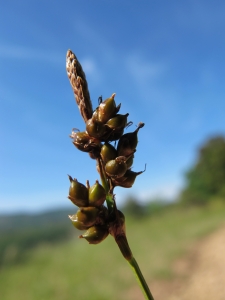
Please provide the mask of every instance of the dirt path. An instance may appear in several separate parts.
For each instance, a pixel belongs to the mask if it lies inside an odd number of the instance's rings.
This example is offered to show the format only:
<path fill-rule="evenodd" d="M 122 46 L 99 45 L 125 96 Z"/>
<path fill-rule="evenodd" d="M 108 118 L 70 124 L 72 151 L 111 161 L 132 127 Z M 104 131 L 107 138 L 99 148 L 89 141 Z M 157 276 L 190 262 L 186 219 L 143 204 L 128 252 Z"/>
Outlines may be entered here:
<path fill-rule="evenodd" d="M 176 279 L 168 282 L 157 282 L 153 283 L 152 290 L 155 300 L 188 300 L 192 299 L 199 300 L 210 300 L 214 299 L 219 300 L 225 300 L 225 228 L 224 226 L 200 242 L 195 247 L 188 257 L 179 261 L 175 265 L 175 270 L 177 274 Z"/>

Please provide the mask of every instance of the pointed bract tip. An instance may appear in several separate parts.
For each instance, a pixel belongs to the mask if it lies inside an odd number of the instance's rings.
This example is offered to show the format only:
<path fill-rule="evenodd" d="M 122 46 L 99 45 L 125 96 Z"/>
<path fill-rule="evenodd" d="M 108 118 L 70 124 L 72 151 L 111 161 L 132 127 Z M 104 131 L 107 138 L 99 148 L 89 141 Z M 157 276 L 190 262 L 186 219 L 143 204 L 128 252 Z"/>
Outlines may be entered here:
<path fill-rule="evenodd" d="M 70 182 L 74 181 L 73 180 L 73 178 L 71 176 L 67 174 L 69 178 Z"/>

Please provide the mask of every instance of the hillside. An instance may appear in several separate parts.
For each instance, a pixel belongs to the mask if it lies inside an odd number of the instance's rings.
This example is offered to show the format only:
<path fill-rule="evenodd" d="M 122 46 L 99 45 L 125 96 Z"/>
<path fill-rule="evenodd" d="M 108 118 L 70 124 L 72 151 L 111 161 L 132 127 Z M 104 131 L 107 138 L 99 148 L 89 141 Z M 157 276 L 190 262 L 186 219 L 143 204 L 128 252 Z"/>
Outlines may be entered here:
<path fill-rule="evenodd" d="M 62 210 L 56 210 L 54 211 L 50 211 L 38 214 L 30 214 L 0 215 L 0 266 L 2 265 L 14 263 L 18 262 L 23 258 L 26 251 L 33 248 L 41 243 L 51 243 L 56 242 L 60 240 L 68 238 L 72 230 L 70 222 L 68 219 L 68 215 L 72 211 Z"/>
<path fill-rule="evenodd" d="M 0 273 L 0 290 L 4 300 L 20 299 L 27 300 L 37 300 L 41 299 L 45 300 L 87 299 L 93 300 L 114 299 L 143 299 L 134 275 L 122 257 L 113 239 L 109 237 L 99 245 L 88 245 L 86 241 L 77 239 L 79 232 L 69 229 L 70 233 L 66 239 L 61 239 L 53 243 L 43 241 L 28 251 L 21 262 L 4 266 Z M 196 244 L 224 224 L 225 205 L 218 203 L 202 208 L 191 208 L 171 207 L 150 217 L 136 218 L 127 217 L 127 232 L 131 247 L 147 281 L 156 293 L 155 282 L 171 282 L 180 276 L 174 269 L 175 262 L 189 253 Z M 191 272 L 196 271 L 192 267 Z"/>

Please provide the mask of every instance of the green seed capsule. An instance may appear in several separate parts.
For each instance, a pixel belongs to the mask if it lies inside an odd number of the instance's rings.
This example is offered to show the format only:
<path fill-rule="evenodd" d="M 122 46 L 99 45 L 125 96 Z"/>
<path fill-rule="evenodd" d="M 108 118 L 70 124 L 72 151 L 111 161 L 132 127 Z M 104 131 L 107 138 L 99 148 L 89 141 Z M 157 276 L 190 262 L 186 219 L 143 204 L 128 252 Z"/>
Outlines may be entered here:
<path fill-rule="evenodd" d="M 105 190 L 101 184 L 100 185 L 97 179 L 96 182 L 93 186 L 89 188 L 89 204 L 90 206 L 99 207 L 103 204 L 106 198 L 106 194 Z"/>
<path fill-rule="evenodd" d="M 109 233 L 107 227 L 103 226 L 96 225 L 91 227 L 82 235 L 78 237 L 83 238 L 85 238 L 89 243 L 90 244 L 98 244 L 104 240 L 108 235 Z"/>
<path fill-rule="evenodd" d="M 76 228 L 81 230 L 86 229 L 91 226 L 94 225 L 100 212 L 98 208 L 94 207 L 81 207 L 77 212 L 75 215 L 69 216 L 73 224 Z"/>
<path fill-rule="evenodd" d="M 82 151 L 87 152 L 88 152 L 88 148 L 84 146 L 87 145 L 91 142 L 90 141 L 91 137 L 86 133 L 88 132 L 76 132 L 74 130 L 70 136 L 72 139 L 73 137 L 73 143 L 75 146 L 77 148 Z"/>
<path fill-rule="evenodd" d="M 115 159 L 116 160 L 111 160 L 107 162 L 105 166 L 105 170 L 108 176 L 118 178 L 123 177 L 127 170 L 126 159 L 126 158 L 122 156 L 120 156 Z"/>
<path fill-rule="evenodd" d="M 146 170 L 138 172 L 134 172 L 130 170 L 127 170 L 123 177 L 113 180 L 114 185 L 116 186 L 120 186 L 126 188 L 131 188 L 135 181 L 136 177 L 144 172 Z"/>
<path fill-rule="evenodd" d="M 101 122 L 105 123 L 111 118 L 115 116 L 118 110 L 117 109 L 116 104 L 114 99 L 115 95 L 115 93 L 109 98 L 108 98 L 101 103 L 98 108 L 98 120 Z"/>
<path fill-rule="evenodd" d="M 70 137 L 74 139 L 77 143 L 82 144 L 83 144 L 87 143 L 90 139 L 91 138 L 87 133 L 86 131 L 81 132 L 77 129 L 73 129 L 71 134 Z"/>
<path fill-rule="evenodd" d="M 112 130 L 110 134 L 111 135 L 109 135 L 107 140 L 110 141 L 115 141 L 121 138 L 123 134 L 124 130 L 124 128 L 123 128 L 119 130 Z"/>
<path fill-rule="evenodd" d="M 99 140 L 95 138 L 89 136 L 87 132 L 79 132 L 73 131 L 71 135 L 69 136 L 73 139 L 73 143 L 78 150 L 85 152 L 92 152 L 95 154 L 95 158 L 99 156 L 100 151 L 101 147 L 101 144 Z"/>
<path fill-rule="evenodd" d="M 132 154 L 137 146 L 138 142 L 138 138 L 137 136 L 139 129 L 143 127 L 144 125 L 144 123 L 140 123 L 138 127 L 135 131 L 131 133 L 127 133 L 123 135 L 120 139 L 118 143 L 117 150 L 119 155 L 126 156 Z"/>
<path fill-rule="evenodd" d="M 126 162 L 127 166 L 127 169 L 130 169 L 133 163 L 134 155 L 131 155 Z"/>
<path fill-rule="evenodd" d="M 102 147 L 101 150 L 100 154 L 102 159 L 105 164 L 110 160 L 113 160 L 118 156 L 117 153 L 116 149 L 110 144 L 106 142 Z"/>
<path fill-rule="evenodd" d="M 99 122 L 95 122 L 93 119 L 89 119 L 86 124 L 86 128 L 87 132 L 90 136 L 95 138 L 100 139 L 108 133 L 109 133 L 109 130 L 105 124 Z"/>
<path fill-rule="evenodd" d="M 94 112 L 93 111 L 92 120 L 95 122 L 100 122 L 99 117 L 99 108 L 98 106 Z"/>
<path fill-rule="evenodd" d="M 72 215 L 70 215 L 68 216 L 72 222 L 73 226 L 77 228 L 79 230 L 86 230 L 88 227 L 83 224 L 83 223 L 79 221 L 76 214 Z"/>
<path fill-rule="evenodd" d="M 88 206 L 90 207 L 82 207 L 77 211 L 77 215 L 78 221 L 82 222 L 85 226 L 89 227 L 93 225 L 95 223 L 99 213 L 100 212 L 98 208 Z"/>
<path fill-rule="evenodd" d="M 73 203 L 79 207 L 83 207 L 88 206 L 88 190 L 84 185 L 77 181 L 77 179 L 72 179 L 72 177 L 68 175 L 69 179 L 71 183 L 69 191 L 69 195 L 68 197 Z"/>
<path fill-rule="evenodd" d="M 108 120 L 106 124 L 108 127 L 114 130 L 118 130 L 117 131 L 124 129 L 127 124 L 127 118 L 129 114 L 128 113 L 125 115 L 117 114 L 116 116 Z"/>
<path fill-rule="evenodd" d="M 92 120 L 95 122 L 101 122 L 105 123 L 111 118 L 115 116 L 118 112 L 120 110 L 121 104 L 119 104 L 116 108 L 113 102 L 115 103 L 113 96 L 115 95 L 114 93 L 111 97 L 100 103 L 99 108 L 98 106 L 94 112 L 93 111 Z"/>

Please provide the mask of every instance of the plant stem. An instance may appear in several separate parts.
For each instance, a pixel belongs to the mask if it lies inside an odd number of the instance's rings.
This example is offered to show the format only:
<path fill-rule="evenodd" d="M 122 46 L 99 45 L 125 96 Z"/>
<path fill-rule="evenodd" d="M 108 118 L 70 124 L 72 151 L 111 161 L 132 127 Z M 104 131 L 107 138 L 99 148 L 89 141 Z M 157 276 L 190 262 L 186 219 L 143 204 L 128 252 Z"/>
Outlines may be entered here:
<path fill-rule="evenodd" d="M 149 288 L 142 273 L 137 262 L 134 257 L 129 246 L 126 236 L 116 236 L 115 239 L 120 250 L 125 259 L 127 260 L 136 276 L 139 284 L 146 299 L 150 300 L 154 300 Z"/>
<path fill-rule="evenodd" d="M 107 195 L 109 191 L 109 185 L 107 181 L 107 179 L 104 168 L 103 168 L 101 159 L 99 157 L 97 160 L 100 174 L 101 182 L 106 192 Z"/>
<path fill-rule="evenodd" d="M 149 288 L 140 269 L 137 262 L 134 257 L 129 246 L 125 233 L 120 226 L 122 225 L 118 222 L 115 227 L 115 228 L 118 226 L 117 230 L 110 232 L 114 237 L 117 244 L 122 254 L 126 260 L 127 260 L 136 276 L 139 284 L 146 299 L 150 300 L 154 300 Z M 110 191 L 109 182 L 108 184 L 107 178 L 104 167 L 103 167 L 101 159 L 97 159 L 99 167 L 101 182 L 105 190 L 107 195 L 106 198 L 106 202 L 110 213 L 111 212 L 112 212 L 115 204 L 114 202 L 113 195 Z"/>
<path fill-rule="evenodd" d="M 154 300 L 154 299 L 147 284 L 141 271 L 137 262 L 133 256 L 132 257 L 130 261 L 128 261 L 137 278 L 138 281 L 144 295 L 146 299 L 150 300 Z"/>
<path fill-rule="evenodd" d="M 106 201 L 108 209 L 110 213 L 113 211 L 114 203 L 113 196 L 110 192 L 109 184 L 107 180 L 107 178 L 104 167 L 103 167 L 101 159 L 97 159 L 98 164 L 99 168 L 101 181 L 102 185 L 104 188 L 106 192 Z"/>

